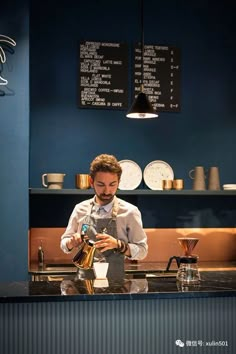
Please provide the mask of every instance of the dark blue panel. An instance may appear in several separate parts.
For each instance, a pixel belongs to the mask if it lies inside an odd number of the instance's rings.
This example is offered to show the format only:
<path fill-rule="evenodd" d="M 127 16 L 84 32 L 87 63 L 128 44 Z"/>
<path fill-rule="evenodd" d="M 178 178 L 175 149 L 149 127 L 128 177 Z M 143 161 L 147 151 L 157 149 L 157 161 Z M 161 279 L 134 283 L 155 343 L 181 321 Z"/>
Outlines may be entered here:
<path fill-rule="evenodd" d="M 0 239 L 1 244 L 0 251 L 0 260 L 1 268 L 8 271 L 0 272 L 0 280 L 4 281 L 9 280 L 20 280 L 28 278 L 27 270 L 28 242 L 28 200 L 29 158 L 29 27 L 28 1 L 7 1 L 1 2 L 0 11 L 0 34 L 8 36 L 14 39 L 16 43 L 14 50 L 6 53 L 7 58 L 4 64 L 0 63 L 0 73 L 9 81 L 6 86 L 0 85 L 0 196 L 0 208 L 1 212 L 0 217 L 0 228 L 1 232 Z"/>
<path fill-rule="evenodd" d="M 233 1 L 225 4 L 218 0 L 211 2 L 202 0 L 195 2 L 152 1 L 148 0 L 144 2 L 144 25 L 145 43 L 152 44 L 172 45 L 180 48 L 182 65 L 181 72 L 181 105 L 182 109 L 180 113 L 161 113 L 158 119 L 143 121 L 136 121 L 125 117 L 125 111 L 120 111 L 97 109 L 79 109 L 76 105 L 78 69 L 78 44 L 80 40 L 117 41 L 126 42 L 130 48 L 140 39 L 140 14 L 139 2 L 134 0 L 114 2 L 106 0 L 85 2 L 71 1 L 69 6 L 66 0 L 57 1 L 53 0 L 46 5 L 38 0 L 31 3 L 31 116 L 30 183 L 31 187 L 41 187 L 41 173 L 58 171 L 66 173 L 65 188 L 74 188 L 74 174 L 88 171 L 90 162 L 97 154 L 106 152 L 117 155 L 118 159 L 131 159 L 136 161 L 143 170 L 150 161 L 158 159 L 166 161 L 173 167 L 176 178 L 183 178 L 187 189 L 191 188 L 192 182 L 188 176 L 188 171 L 198 165 L 220 167 L 221 184 L 236 182 L 236 166 L 232 152 L 235 148 L 236 111 L 234 82 L 235 78 L 234 66 L 236 55 L 235 45 L 236 23 L 233 19 L 234 8 Z M 132 70 L 129 65 L 130 103 L 132 94 Z M 58 13 L 55 17 L 55 7 Z"/>
<path fill-rule="evenodd" d="M 159 195 L 147 196 L 122 195 L 121 198 L 139 207 L 142 214 L 144 228 L 177 228 L 212 227 L 217 228 L 232 227 L 236 227 L 236 211 L 235 196 L 202 196 L 198 197 L 190 196 L 163 196 Z M 64 227 L 68 224 L 69 217 L 75 205 L 88 198 L 82 195 L 57 195 L 37 194 L 30 197 L 30 223 L 31 227 Z"/>

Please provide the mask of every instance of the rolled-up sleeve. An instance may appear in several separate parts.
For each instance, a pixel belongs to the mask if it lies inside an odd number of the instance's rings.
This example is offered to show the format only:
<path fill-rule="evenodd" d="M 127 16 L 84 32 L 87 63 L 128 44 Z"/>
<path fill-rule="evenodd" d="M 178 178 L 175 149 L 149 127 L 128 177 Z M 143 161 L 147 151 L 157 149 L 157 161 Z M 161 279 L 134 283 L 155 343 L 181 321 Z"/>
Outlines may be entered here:
<path fill-rule="evenodd" d="M 85 218 L 86 218 L 88 208 L 92 201 L 92 199 L 91 199 L 84 201 L 76 205 L 73 210 L 69 219 L 68 224 L 65 231 L 61 237 L 60 247 L 64 253 L 70 253 L 71 251 L 72 250 L 68 250 L 67 245 L 66 245 L 69 238 L 70 238 L 76 233 L 80 233 L 81 228 Z"/>
<path fill-rule="evenodd" d="M 67 248 L 67 242 L 78 230 L 78 217 L 77 208 L 76 205 L 69 219 L 67 227 L 65 231 L 61 237 L 60 247 L 64 253 L 69 253 L 72 251 Z"/>
<path fill-rule="evenodd" d="M 131 204 L 128 204 L 126 210 L 122 209 L 122 205 L 119 211 L 119 214 L 117 218 L 117 226 L 118 238 L 128 242 L 131 254 L 131 258 L 130 256 L 129 259 L 134 260 L 143 260 L 146 256 L 148 251 L 147 236 L 143 228 L 142 218 L 139 209 Z"/>

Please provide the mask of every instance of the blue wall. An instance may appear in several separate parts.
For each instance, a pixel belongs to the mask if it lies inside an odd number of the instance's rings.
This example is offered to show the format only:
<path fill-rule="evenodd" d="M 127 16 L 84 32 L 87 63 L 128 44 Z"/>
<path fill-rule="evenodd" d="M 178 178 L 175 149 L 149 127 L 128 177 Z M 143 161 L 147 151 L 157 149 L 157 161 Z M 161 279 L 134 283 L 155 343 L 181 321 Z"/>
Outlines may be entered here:
<path fill-rule="evenodd" d="M 236 168 L 232 151 L 235 151 L 234 135 L 236 124 L 235 91 L 234 87 L 235 75 L 233 68 L 235 61 L 235 22 L 233 22 L 233 6 L 219 1 L 211 1 L 185 2 L 169 0 L 163 1 L 144 0 L 144 24 L 145 44 L 164 44 L 180 47 L 182 54 L 181 113 L 160 113 L 159 119 L 143 121 L 128 120 L 125 116 L 125 111 L 97 109 L 78 109 L 76 105 L 78 65 L 78 44 L 80 40 L 117 41 L 126 41 L 130 47 L 140 39 L 140 25 L 139 0 L 113 2 L 108 0 L 82 2 L 78 1 L 50 1 L 46 8 L 42 2 L 34 1 L 31 14 L 31 131 L 30 158 L 30 186 L 41 187 L 41 174 L 47 172 L 66 172 L 65 188 L 74 188 L 74 174 L 88 171 L 90 161 L 98 154 L 104 152 L 113 153 L 120 159 L 133 159 L 143 168 L 151 161 L 158 159 L 166 161 L 171 165 L 177 178 L 184 178 L 186 188 L 191 188 L 191 181 L 188 176 L 188 171 L 196 165 L 202 165 L 207 168 L 216 165 L 220 167 L 221 183 L 234 183 L 236 179 Z"/>
<path fill-rule="evenodd" d="M 7 267 L 7 272 L 1 272 L 0 280 L 27 279 L 28 187 L 41 187 L 41 174 L 45 172 L 63 172 L 67 174 L 65 181 L 65 188 L 74 188 L 74 173 L 87 172 L 91 159 L 98 154 L 104 152 L 113 153 L 120 159 L 133 159 L 144 169 L 148 162 L 158 159 L 167 161 L 174 170 L 176 178 L 184 178 L 186 188 L 191 188 L 191 182 L 188 177 L 188 170 L 197 165 L 211 166 L 216 165 L 220 166 L 221 183 L 235 183 L 236 177 L 234 132 L 236 127 L 235 88 L 235 35 L 234 6 L 220 1 L 183 2 L 170 0 L 162 1 L 145 0 L 144 9 L 145 43 L 173 45 L 181 48 L 182 55 L 181 98 L 182 109 L 180 113 L 161 113 L 158 119 L 145 121 L 128 120 L 125 116 L 125 111 L 94 109 L 78 109 L 76 101 L 78 68 L 78 44 L 80 40 L 126 41 L 130 47 L 140 38 L 140 27 L 139 0 L 113 2 L 109 0 L 79 1 L 51 0 L 46 3 L 41 1 L 32 1 L 30 9 L 30 31 L 28 27 L 29 11 L 28 0 L 4 2 L 0 9 L 1 34 L 12 36 L 17 42 L 14 54 L 8 56 L 12 69 L 9 73 L 9 87 L 15 94 L 0 96 L 0 116 L 1 120 L 0 137 L 1 152 L 0 157 L 1 172 L 0 177 L 0 218 L 1 238 L 0 264 L 2 269 Z M 29 106 L 30 108 L 30 149 L 29 146 Z M 130 100 L 131 98 L 131 69 L 130 71 Z M 29 71 L 30 73 L 30 98 L 29 95 Z M 29 32 L 30 34 L 30 56 L 29 53 Z"/>
<path fill-rule="evenodd" d="M 29 43 L 28 14 L 28 6 L 26 1 L 21 1 L 20 5 L 13 1 L 4 1 L 0 7 L 0 34 L 9 36 L 16 41 L 16 47 L 14 47 L 14 53 L 7 52 L 7 61 L 2 67 L 2 76 L 8 80 L 8 86 L 0 86 L 1 93 L 0 98 L 0 185 L 0 265 L 1 270 L 0 275 L 0 280 L 3 281 L 12 279 L 19 280 L 27 278 L 28 238 L 28 193 L 29 165 Z"/>

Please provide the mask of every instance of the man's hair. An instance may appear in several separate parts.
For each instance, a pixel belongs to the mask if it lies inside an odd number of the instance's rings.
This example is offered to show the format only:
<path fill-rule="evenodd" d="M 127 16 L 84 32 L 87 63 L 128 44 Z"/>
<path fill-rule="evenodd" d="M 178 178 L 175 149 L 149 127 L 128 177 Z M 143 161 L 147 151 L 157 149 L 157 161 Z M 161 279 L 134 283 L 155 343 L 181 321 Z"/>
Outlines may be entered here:
<path fill-rule="evenodd" d="M 122 170 L 120 165 L 115 156 L 106 154 L 102 154 L 98 156 L 91 162 L 90 169 L 90 175 L 92 179 L 94 179 L 97 172 L 106 172 L 113 173 L 117 174 L 119 181 L 122 173 Z"/>

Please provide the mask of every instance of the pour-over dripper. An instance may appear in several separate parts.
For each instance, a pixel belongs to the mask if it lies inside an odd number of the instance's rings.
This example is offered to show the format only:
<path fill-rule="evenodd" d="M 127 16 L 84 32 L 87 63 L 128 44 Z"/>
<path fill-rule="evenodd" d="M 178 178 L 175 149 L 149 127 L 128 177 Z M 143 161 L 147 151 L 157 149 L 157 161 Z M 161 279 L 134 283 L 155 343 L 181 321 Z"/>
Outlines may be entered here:
<path fill-rule="evenodd" d="M 178 238 L 179 243 L 182 248 L 184 252 L 184 256 L 188 257 L 191 256 L 192 256 L 192 252 L 199 240 L 198 238 L 182 237 L 184 238 Z"/>

